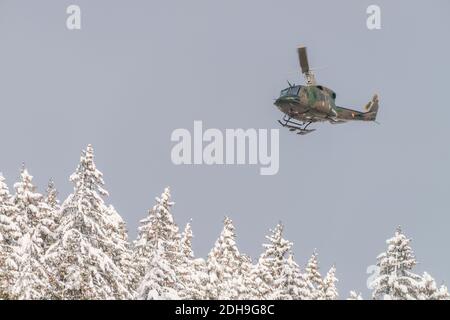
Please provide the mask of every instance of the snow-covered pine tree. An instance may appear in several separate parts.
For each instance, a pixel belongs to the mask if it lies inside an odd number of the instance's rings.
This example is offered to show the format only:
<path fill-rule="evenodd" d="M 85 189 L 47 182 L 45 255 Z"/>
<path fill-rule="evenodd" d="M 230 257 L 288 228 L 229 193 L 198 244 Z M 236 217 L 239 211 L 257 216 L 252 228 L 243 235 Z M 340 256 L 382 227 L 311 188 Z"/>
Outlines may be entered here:
<path fill-rule="evenodd" d="M 431 275 L 424 271 L 421 281 L 419 285 L 419 292 L 418 299 L 423 300 L 449 300 L 450 298 L 447 287 L 443 285 L 438 288 L 435 280 Z"/>
<path fill-rule="evenodd" d="M 170 264 L 166 257 L 166 253 L 162 243 L 158 243 L 156 248 L 152 252 L 146 273 L 137 290 L 137 299 L 144 300 L 168 300 L 179 299 L 178 291 L 174 288 L 177 288 L 175 270 Z"/>
<path fill-rule="evenodd" d="M 32 183 L 33 178 L 23 164 L 20 176 L 20 181 L 14 185 L 16 192 L 14 198 L 14 202 L 17 208 L 18 213 L 16 216 L 17 223 L 21 229 L 23 235 L 30 232 L 29 240 L 38 241 L 44 253 L 48 248 L 49 246 L 55 242 L 57 222 L 57 217 L 58 213 L 48 204 L 45 197 L 36 191 L 36 186 Z M 25 247 L 21 246 L 23 250 Z"/>
<path fill-rule="evenodd" d="M 311 288 L 307 288 L 307 282 L 304 275 L 301 272 L 299 265 L 295 261 L 292 252 L 290 252 L 284 264 L 283 269 L 281 276 L 279 296 L 274 298 L 278 299 L 287 300 L 306 300 L 310 299 Z"/>
<path fill-rule="evenodd" d="M 58 234 L 58 241 L 48 249 L 46 260 L 51 267 L 52 274 L 51 283 L 55 298 L 66 299 L 126 299 L 132 296 L 126 276 L 120 266 L 120 261 L 124 261 L 124 256 L 131 254 L 124 239 L 118 224 L 118 214 L 113 207 L 105 204 L 103 197 L 109 195 L 104 188 L 103 174 L 96 168 L 94 161 L 94 154 L 92 146 L 88 145 L 86 151 L 82 153 L 78 167 L 70 179 L 74 184 L 74 191 L 64 202 L 61 207 L 62 212 L 60 225 L 57 230 Z"/>
<path fill-rule="evenodd" d="M 237 299 L 242 300 L 246 300 L 253 299 L 253 296 L 255 289 L 253 288 L 254 286 L 253 278 L 252 277 L 255 265 L 254 267 L 251 257 L 245 254 L 241 254 L 242 260 L 240 269 L 239 278 L 237 282 Z"/>
<path fill-rule="evenodd" d="M 437 291 L 437 292 L 434 297 L 435 297 L 436 300 L 450 300 L 450 294 L 446 285 L 442 284 Z"/>
<path fill-rule="evenodd" d="M 16 209 L 13 203 L 8 187 L 2 174 L 0 172 L 0 299 L 9 299 L 14 298 L 11 289 L 17 276 L 17 271 L 19 263 L 19 257 L 17 253 L 18 246 L 17 242 L 21 235 L 19 227 L 16 224 L 13 219 L 16 213 Z"/>
<path fill-rule="evenodd" d="M 45 201 L 50 208 L 55 212 L 59 211 L 60 208 L 60 204 L 58 198 L 58 192 L 55 186 L 53 179 L 50 179 L 47 186 Z"/>
<path fill-rule="evenodd" d="M 271 298 L 278 299 L 285 289 L 283 286 L 286 283 L 283 283 L 283 274 L 284 268 L 286 264 L 286 257 L 292 246 L 292 243 L 288 241 L 283 238 L 283 226 L 280 222 L 268 237 L 267 235 L 265 239 L 269 240 L 269 243 L 263 245 L 265 251 L 261 260 L 261 264 L 264 264 L 270 272 L 273 280 L 273 290 Z"/>
<path fill-rule="evenodd" d="M 190 223 L 187 223 L 183 232 L 182 232 L 180 245 L 181 257 L 181 262 L 177 272 L 178 276 L 178 280 L 182 285 L 182 289 L 179 294 L 181 299 L 193 299 L 197 300 L 204 298 L 204 292 L 203 287 L 205 284 L 203 273 L 204 273 L 204 268 L 198 268 L 201 264 L 196 263 L 192 247 L 193 232 Z"/>
<path fill-rule="evenodd" d="M 324 298 L 321 289 L 323 286 L 323 281 L 319 271 L 318 254 L 315 249 L 307 264 L 305 268 L 305 274 L 308 287 L 312 288 L 310 295 L 311 299 L 315 300 Z"/>
<path fill-rule="evenodd" d="M 222 231 L 214 246 L 210 252 L 207 259 L 207 269 L 209 280 L 206 290 L 207 299 L 237 299 L 239 295 L 240 282 L 242 278 L 241 274 L 242 270 L 242 265 L 246 260 L 239 251 L 236 245 L 236 237 L 233 224 L 231 219 L 227 217 L 224 220 L 224 226 Z"/>
<path fill-rule="evenodd" d="M 274 291 L 275 284 L 273 279 L 271 270 L 267 267 L 263 260 L 263 255 L 261 255 L 258 260 L 258 262 L 254 265 L 250 271 L 250 284 L 249 289 L 250 291 L 248 299 L 260 300 L 269 299 L 271 298 Z"/>
<path fill-rule="evenodd" d="M 400 227 L 398 227 L 394 236 L 386 241 L 388 247 L 386 252 L 384 252 L 377 257 L 377 264 L 380 272 L 372 284 L 373 292 L 372 294 L 374 299 L 403 300 L 413 300 L 418 298 L 419 287 L 421 279 L 418 275 L 414 274 L 412 270 L 416 264 L 416 260 L 413 251 L 410 246 L 411 240 L 406 237 L 402 232 Z"/>
<path fill-rule="evenodd" d="M 52 210 L 46 203 L 43 195 L 37 192 L 32 180 L 33 178 L 23 164 L 20 176 L 20 181 L 14 185 L 16 192 L 13 198 L 17 211 L 15 219 L 21 231 L 18 254 L 20 258 L 18 261 L 17 276 L 15 283 L 12 289 L 15 297 L 19 299 L 45 299 L 49 297 L 49 283 L 48 274 L 49 270 L 45 263 L 43 258 L 46 250 L 55 240 L 54 228 L 56 227 Z"/>
<path fill-rule="evenodd" d="M 170 188 L 167 187 L 160 197 L 156 197 L 156 203 L 153 208 L 149 211 L 149 215 L 140 221 L 140 226 L 138 229 L 138 237 L 134 244 L 134 263 L 140 282 L 145 281 L 149 273 L 156 272 L 151 270 L 152 264 L 156 256 L 156 250 L 161 250 L 160 254 L 165 261 L 161 261 L 161 266 L 166 266 L 172 268 L 172 271 L 167 274 L 175 277 L 171 280 L 167 279 L 164 281 L 165 285 L 170 285 L 171 292 L 178 292 L 182 290 L 182 284 L 177 279 L 182 260 L 182 254 L 180 248 L 180 234 L 177 226 L 170 211 L 173 204 L 171 201 Z M 142 291 L 137 293 L 142 299 Z M 143 285 L 138 286 L 142 289 Z"/>
<path fill-rule="evenodd" d="M 41 220 L 40 218 L 40 223 L 42 226 L 42 232 L 44 251 L 46 251 L 56 240 L 57 235 L 56 230 L 60 222 L 60 206 L 58 198 L 58 192 L 55 187 L 54 182 L 51 178 L 48 183 L 45 197 L 40 201 L 39 205 Z"/>
<path fill-rule="evenodd" d="M 38 229 L 36 235 L 42 239 L 41 247 L 43 248 L 43 252 L 45 253 L 51 245 L 56 242 L 57 234 L 56 230 L 58 226 L 59 218 L 59 212 L 54 210 L 46 203 L 44 199 L 39 203 L 39 222 L 35 228 Z"/>
<path fill-rule="evenodd" d="M 41 234 L 38 228 L 32 228 L 18 240 L 20 246 L 18 250 L 19 262 L 17 276 L 12 287 L 12 295 L 15 299 L 22 300 L 30 300 L 47 299 L 51 296 L 48 270 L 44 264 L 42 257 L 44 256 L 43 241 L 41 237 Z"/>
<path fill-rule="evenodd" d="M 155 197 L 156 203 L 149 211 L 148 216 L 140 221 L 140 225 L 138 229 L 138 235 L 137 239 L 134 243 L 134 250 L 135 262 L 139 275 L 143 277 L 149 264 L 149 260 L 160 243 L 163 243 L 163 249 L 168 249 L 166 256 L 177 256 L 179 252 L 180 240 L 180 236 L 178 232 L 178 227 L 175 223 L 172 215 L 170 211 L 174 203 L 170 201 L 171 196 L 169 187 L 167 187 L 161 195 L 160 197 Z"/>
<path fill-rule="evenodd" d="M 150 209 L 147 216 L 139 221 L 138 233 L 137 238 L 133 243 L 133 262 L 135 266 L 139 279 L 138 283 L 143 280 L 146 275 L 146 271 L 150 264 L 150 260 L 152 259 L 155 252 L 158 246 L 157 238 L 157 234 L 155 232 L 156 219 L 156 215 L 154 211 Z"/>
<path fill-rule="evenodd" d="M 128 231 L 124 220 L 114 208 L 111 204 L 108 208 L 110 214 L 111 224 L 108 230 L 109 237 L 113 244 L 110 248 L 113 249 L 108 253 L 111 255 L 114 262 L 123 273 L 125 277 L 125 281 L 132 296 L 134 295 L 138 284 L 139 278 L 134 262 L 132 246 L 128 240 Z"/>
<path fill-rule="evenodd" d="M 9 191 L 8 184 L 7 186 L 6 181 L 2 173 L 0 171 L 0 207 L 1 211 L 4 215 L 11 216 L 12 216 L 14 211 L 12 203 L 12 197 Z"/>
<path fill-rule="evenodd" d="M 183 286 L 183 288 L 179 294 L 182 299 L 200 299 L 199 295 L 192 291 L 197 291 L 198 285 L 196 282 L 196 273 L 193 267 L 194 253 L 193 254 L 192 243 L 193 234 L 191 224 L 187 223 L 181 235 L 180 247 L 181 257 L 180 265 L 178 269 L 178 280 Z M 193 297 L 197 295 L 196 298 Z"/>
<path fill-rule="evenodd" d="M 338 281 L 335 274 L 336 273 L 336 269 L 334 265 L 333 265 L 328 272 L 323 280 L 321 288 L 322 294 L 322 298 L 325 300 L 334 300 L 338 299 L 338 293 L 337 289 L 336 284 Z"/>
<path fill-rule="evenodd" d="M 358 293 L 354 291 L 350 291 L 350 294 L 348 298 L 346 299 L 349 300 L 363 300 L 363 299 L 360 293 Z"/>
<path fill-rule="evenodd" d="M 282 274 L 285 264 L 286 256 L 293 244 L 283 238 L 283 226 L 280 222 L 273 231 L 271 229 L 271 234 L 265 237 L 270 242 L 262 245 L 265 250 L 261 255 L 251 277 L 256 286 L 253 291 L 253 295 L 255 299 L 266 299 L 270 298 L 277 299 L 282 295 L 284 290 L 282 287 Z"/>
<path fill-rule="evenodd" d="M 191 224 L 192 223 L 188 222 L 185 227 L 181 235 L 180 249 L 184 256 L 193 259 L 194 255 L 192 247 L 192 243 L 193 235 Z"/>
<path fill-rule="evenodd" d="M 23 235 L 28 232 L 38 224 L 40 215 L 39 208 L 43 202 L 43 197 L 40 193 L 36 192 L 36 188 L 32 182 L 33 178 L 25 167 L 23 163 L 20 175 L 20 180 L 14 184 L 14 187 L 16 192 L 13 198 L 13 202 L 17 209 L 17 213 L 14 218 L 21 230 Z"/>

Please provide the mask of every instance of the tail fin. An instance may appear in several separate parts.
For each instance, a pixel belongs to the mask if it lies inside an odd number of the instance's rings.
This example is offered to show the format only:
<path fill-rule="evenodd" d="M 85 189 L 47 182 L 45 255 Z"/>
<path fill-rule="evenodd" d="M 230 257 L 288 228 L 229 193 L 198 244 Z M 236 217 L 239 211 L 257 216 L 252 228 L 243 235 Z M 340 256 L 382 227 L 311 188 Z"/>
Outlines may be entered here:
<path fill-rule="evenodd" d="M 377 114 L 379 106 L 378 102 L 379 102 L 377 93 L 375 94 L 372 99 L 364 108 L 366 112 L 364 114 L 367 120 L 371 121 L 375 121 L 376 119 Z"/>

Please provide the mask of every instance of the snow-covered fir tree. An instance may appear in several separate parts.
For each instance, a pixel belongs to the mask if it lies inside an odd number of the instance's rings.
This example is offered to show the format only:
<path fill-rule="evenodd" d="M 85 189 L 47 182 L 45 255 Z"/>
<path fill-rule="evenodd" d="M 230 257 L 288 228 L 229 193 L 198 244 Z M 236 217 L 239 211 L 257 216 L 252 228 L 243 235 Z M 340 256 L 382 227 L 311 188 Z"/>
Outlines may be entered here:
<path fill-rule="evenodd" d="M 210 252 L 207 259 L 207 271 L 209 279 L 206 289 L 206 298 L 211 299 L 237 299 L 239 295 L 240 282 L 242 278 L 241 274 L 242 270 L 242 265 L 246 260 L 239 251 L 236 244 L 236 236 L 234 230 L 234 226 L 231 219 L 227 217 L 224 220 L 224 226 L 222 231 L 214 246 Z"/>
<path fill-rule="evenodd" d="M 46 203 L 45 199 L 42 199 L 39 203 L 39 213 L 38 222 L 35 228 L 36 235 L 42 239 L 41 247 L 43 248 L 43 252 L 45 253 L 51 245 L 56 242 L 57 234 L 56 230 L 58 226 L 59 222 L 59 211 L 52 208 Z"/>
<path fill-rule="evenodd" d="M 16 279 L 12 290 L 15 297 L 19 299 L 43 299 L 48 298 L 50 293 L 48 272 L 50 272 L 43 258 L 48 247 L 53 244 L 56 238 L 54 231 L 56 227 L 54 217 L 54 213 L 47 204 L 43 195 L 37 192 L 32 180 L 33 178 L 28 172 L 23 164 L 20 176 L 20 180 L 14 186 L 16 191 L 13 200 L 18 212 L 15 216 L 16 221 L 21 230 L 21 235 L 18 241 L 19 245 L 18 254 L 19 255 Z"/>
<path fill-rule="evenodd" d="M 336 285 L 338 281 L 335 274 L 336 270 L 335 266 L 332 266 L 326 275 L 322 282 L 321 290 L 322 292 L 322 298 L 326 300 L 336 300 L 338 297 L 338 291 Z"/>
<path fill-rule="evenodd" d="M 12 287 L 12 293 L 14 298 L 21 300 L 26 300 L 47 299 L 51 297 L 49 277 L 47 266 L 43 263 L 44 249 L 42 243 L 43 242 L 39 229 L 33 228 L 20 238 L 19 243 L 20 246 L 18 251 L 19 261 L 17 276 L 14 284 Z"/>
<path fill-rule="evenodd" d="M 311 298 L 310 296 L 312 288 L 308 286 L 308 282 L 304 275 L 301 271 L 299 265 L 295 262 L 294 257 L 292 253 L 290 253 L 284 264 L 279 284 L 278 297 L 272 297 L 276 299 L 291 300 L 307 300 Z"/>
<path fill-rule="evenodd" d="M 207 270 L 207 264 L 205 258 L 195 258 L 192 262 L 195 274 L 195 281 L 191 281 L 192 285 L 198 284 L 198 286 L 191 288 L 188 286 L 184 287 L 189 290 L 191 297 L 190 299 L 203 300 L 208 299 L 208 288 L 209 278 Z"/>
<path fill-rule="evenodd" d="M 419 289 L 421 280 L 420 276 L 416 275 L 412 271 L 417 263 L 412 249 L 410 245 L 411 240 L 404 235 L 398 226 L 394 236 L 386 241 L 388 247 L 386 251 L 380 254 L 377 258 L 377 265 L 379 269 L 378 275 L 372 284 L 373 292 L 372 294 L 374 299 L 403 300 L 417 299 L 419 294 Z"/>
<path fill-rule="evenodd" d="M 56 235 L 56 229 L 60 222 L 60 218 L 61 211 L 60 202 L 58 198 L 58 191 L 55 186 L 53 179 L 50 179 L 47 185 L 46 193 L 44 201 L 47 207 L 46 209 L 50 211 L 50 215 L 51 221 L 49 221 L 50 225 L 49 224 L 49 229 Z M 52 240 L 55 241 L 55 239 Z"/>
<path fill-rule="evenodd" d="M 166 253 L 162 243 L 158 243 L 156 248 L 152 252 L 146 273 L 137 290 L 137 299 L 144 300 L 166 300 L 179 299 L 179 296 L 176 283 L 177 279 L 174 268 L 170 264 L 166 257 Z"/>
<path fill-rule="evenodd" d="M 161 261 L 161 266 L 165 268 L 169 267 L 172 271 L 167 274 L 174 278 L 164 280 L 165 284 L 170 286 L 171 292 L 179 292 L 182 288 L 182 284 L 177 279 L 179 268 L 181 268 L 183 254 L 180 249 L 180 237 L 179 230 L 170 211 L 173 204 L 171 201 L 170 188 L 167 187 L 160 197 L 156 197 L 156 203 L 153 208 L 149 211 L 149 215 L 144 219 L 140 221 L 140 226 L 138 230 L 138 237 L 134 244 L 134 263 L 140 282 L 145 282 L 148 277 L 148 273 L 158 273 L 151 268 L 154 268 L 151 261 L 155 261 L 156 254 L 158 254 L 166 261 Z M 138 292 L 138 296 L 142 298 L 142 292 Z M 142 283 L 138 286 L 142 289 Z M 155 252 L 158 250 L 162 252 Z"/>
<path fill-rule="evenodd" d="M 58 211 L 60 208 L 60 204 L 58 198 L 58 192 L 55 186 L 53 179 L 50 179 L 47 186 L 45 201 L 50 208 L 55 211 Z"/>
<path fill-rule="evenodd" d="M 421 278 L 421 281 L 419 285 L 419 290 L 418 299 L 423 300 L 449 300 L 450 296 L 447 288 L 444 284 L 438 287 L 435 280 L 431 275 L 426 272 L 424 272 Z"/>
<path fill-rule="evenodd" d="M 238 299 L 245 300 L 253 299 L 254 297 L 253 295 L 255 290 L 254 287 L 252 276 L 255 266 L 253 265 L 251 257 L 245 254 L 241 254 L 241 258 L 242 258 L 238 281 L 237 282 L 237 286 L 236 290 L 237 290 Z"/>
<path fill-rule="evenodd" d="M 269 242 L 266 244 L 262 244 L 265 250 L 261 256 L 258 263 L 258 267 L 264 267 L 264 270 L 269 270 L 269 276 L 264 278 L 268 281 L 267 285 L 273 288 L 270 298 L 277 298 L 283 293 L 282 280 L 283 282 L 282 275 L 286 262 L 286 257 L 292 246 L 292 243 L 283 238 L 283 226 L 280 222 L 266 238 Z"/>
<path fill-rule="evenodd" d="M 53 182 L 49 182 L 49 186 L 47 190 L 47 195 L 45 196 L 37 192 L 37 187 L 32 183 L 33 178 L 23 164 L 20 176 L 20 180 L 14 185 L 16 192 L 14 198 L 14 202 L 17 209 L 16 221 L 21 227 L 22 235 L 29 233 L 28 239 L 38 242 L 44 253 L 56 240 L 56 228 L 58 224 L 58 211 L 59 209 L 57 197 L 57 192 L 54 187 Z"/>
<path fill-rule="evenodd" d="M 0 172 L 0 199 L 2 202 L 6 200 L 10 200 L 11 198 L 11 197 L 8 186 L 6 183 L 6 179 L 4 177 L 2 172 Z"/>
<path fill-rule="evenodd" d="M 294 259 L 292 253 L 288 254 L 293 244 L 283 238 L 283 226 L 279 223 L 267 238 L 270 242 L 263 245 L 265 250 L 259 259 L 251 274 L 252 299 L 316 299 L 323 298 L 324 294 L 323 282 L 318 270 L 317 253 L 315 252 L 309 261 L 304 273 L 301 272 L 300 268 Z M 333 287 L 329 288 L 330 294 Z M 333 278 L 330 273 L 330 280 Z"/>
<path fill-rule="evenodd" d="M 110 248 L 113 249 L 109 252 L 114 262 L 124 274 L 125 281 L 132 296 L 135 292 L 136 288 L 140 279 L 138 273 L 134 264 L 134 260 L 132 246 L 128 240 L 128 231 L 124 220 L 114 208 L 111 204 L 108 208 L 109 209 L 111 224 L 108 229 L 108 235 L 113 244 Z"/>
<path fill-rule="evenodd" d="M 191 290 L 197 290 L 198 286 L 198 283 L 196 283 L 196 274 L 193 265 L 194 255 L 192 247 L 193 232 L 192 231 L 191 224 L 187 223 L 181 235 L 180 245 L 181 259 L 179 268 L 178 273 L 178 280 L 183 284 L 183 288 L 179 295 L 184 299 L 196 299 L 192 297 L 196 295 L 198 300 L 200 296 Z"/>
<path fill-rule="evenodd" d="M 349 300 L 363 300 L 362 296 L 361 294 L 354 291 L 350 291 L 350 294 L 348 298 L 346 299 Z"/>
<path fill-rule="evenodd" d="M 310 295 L 311 299 L 323 299 L 323 293 L 322 289 L 323 285 L 323 281 L 321 275 L 319 271 L 318 254 L 315 249 L 307 264 L 305 268 L 306 281 L 308 282 L 308 286 L 312 289 Z"/>
<path fill-rule="evenodd" d="M 167 251 L 164 256 L 171 258 L 175 258 L 179 256 L 180 250 L 180 238 L 178 226 L 176 224 L 170 211 L 174 203 L 171 200 L 170 189 L 168 186 L 161 195 L 160 197 L 155 197 L 156 203 L 149 211 L 148 216 L 140 221 L 140 225 L 138 229 L 138 235 L 137 239 L 134 243 L 134 255 L 136 259 L 135 262 L 138 271 L 141 276 L 145 275 L 149 262 L 150 257 L 153 255 L 153 251 L 157 248 L 159 244 L 163 244 L 162 247 Z"/>
<path fill-rule="evenodd" d="M 56 235 L 55 232 L 58 222 L 57 218 L 58 212 L 57 213 L 58 208 L 48 204 L 47 200 L 48 198 L 37 192 L 36 186 L 32 182 L 33 178 L 25 167 L 23 164 L 20 176 L 20 180 L 14 186 L 16 192 L 13 198 L 17 211 L 15 219 L 23 235 L 30 233 L 30 239 L 40 242 L 40 245 L 45 252 L 49 246 L 54 243 Z"/>
<path fill-rule="evenodd" d="M 194 253 L 192 247 L 193 233 L 190 221 L 189 223 L 187 223 L 181 235 L 180 249 L 183 255 L 186 257 L 193 259 L 194 257 Z"/>
<path fill-rule="evenodd" d="M 15 282 L 17 275 L 17 271 L 19 264 L 19 257 L 17 253 L 18 246 L 17 242 L 21 236 L 20 229 L 14 221 L 14 217 L 16 213 L 16 209 L 12 202 L 12 198 L 7 185 L 2 174 L 0 172 L 0 299 L 9 299 L 13 298 L 12 287 Z"/>
<path fill-rule="evenodd" d="M 39 208 L 42 202 L 43 197 L 40 193 L 36 192 L 36 188 L 32 182 L 33 178 L 28 172 L 23 163 L 20 175 L 20 180 L 14 184 L 15 194 L 13 198 L 13 202 L 17 209 L 17 213 L 15 216 L 15 220 L 22 232 L 22 234 L 26 234 L 30 229 L 36 226 L 39 221 Z"/>
<path fill-rule="evenodd" d="M 192 247 L 193 231 L 192 233 L 191 223 L 187 223 L 181 236 L 180 248 L 181 254 L 181 262 L 178 268 L 177 274 L 178 276 L 178 281 L 182 284 L 182 288 L 180 292 L 180 298 L 185 299 L 203 299 L 205 294 L 204 286 L 205 286 L 207 278 L 205 276 L 204 263 L 204 259 L 199 260 L 195 258 Z"/>
<path fill-rule="evenodd" d="M 129 248 L 121 233 L 118 221 L 119 216 L 112 206 L 107 206 L 102 198 L 108 195 L 104 187 L 103 175 L 96 167 L 94 160 L 94 154 L 92 146 L 88 145 L 86 151 L 82 153 L 79 164 L 74 174 L 70 178 L 74 185 L 74 191 L 64 202 L 61 207 L 61 220 L 58 230 L 58 241 L 49 248 L 46 257 L 46 261 L 51 267 L 52 275 L 50 281 L 55 298 L 66 299 L 124 299 L 131 298 L 130 285 L 126 276 L 120 265 L 120 261 L 127 260 L 124 256 L 131 255 Z"/>
<path fill-rule="evenodd" d="M 269 299 L 273 296 L 274 288 L 274 281 L 271 270 L 267 267 L 263 261 L 263 256 L 261 255 L 258 260 L 255 266 L 251 267 L 250 274 L 249 299 L 261 300 L 262 299 Z"/>
<path fill-rule="evenodd" d="M 439 288 L 437 294 L 434 296 L 436 300 L 450 300 L 450 294 L 446 285 L 442 284 Z"/>

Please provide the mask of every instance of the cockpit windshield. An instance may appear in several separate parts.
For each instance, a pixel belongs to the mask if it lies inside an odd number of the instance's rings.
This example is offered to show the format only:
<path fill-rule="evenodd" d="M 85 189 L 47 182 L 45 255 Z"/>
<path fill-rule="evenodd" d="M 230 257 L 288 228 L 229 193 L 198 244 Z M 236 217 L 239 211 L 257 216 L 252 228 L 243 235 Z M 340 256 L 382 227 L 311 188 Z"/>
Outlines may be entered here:
<path fill-rule="evenodd" d="M 281 91 L 280 96 L 280 97 L 287 96 L 294 96 L 298 95 L 299 90 L 301 86 L 294 86 L 285 89 Z"/>

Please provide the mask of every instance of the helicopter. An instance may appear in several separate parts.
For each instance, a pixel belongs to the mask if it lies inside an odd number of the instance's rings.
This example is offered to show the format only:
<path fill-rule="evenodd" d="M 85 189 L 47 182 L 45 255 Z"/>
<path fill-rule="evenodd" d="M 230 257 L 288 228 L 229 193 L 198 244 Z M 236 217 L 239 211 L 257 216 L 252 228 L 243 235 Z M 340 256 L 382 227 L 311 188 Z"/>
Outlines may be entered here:
<path fill-rule="evenodd" d="M 289 87 L 282 90 L 279 97 L 275 100 L 274 104 L 284 115 L 283 119 L 278 121 L 282 126 L 287 128 L 291 131 L 296 131 L 297 134 L 304 135 L 317 129 L 307 129 L 312 123 L 329 121 L 332 124 L 338 124 L 345 123 L 349 121 L 372 121 L 376 122 L 376 118 L 378 110 L 378 94 L 374 95 L 371 101 L 366 104 L 363 112 L 335 105 L 336 94 L 333 90 L 321 85 L 317 85 L 313 71 L 309 67 L 306 47 L 302 46 L 297 49 L 301 70 L 305 78 L 306 85 L 293 85 L 288 81 Z"/>

